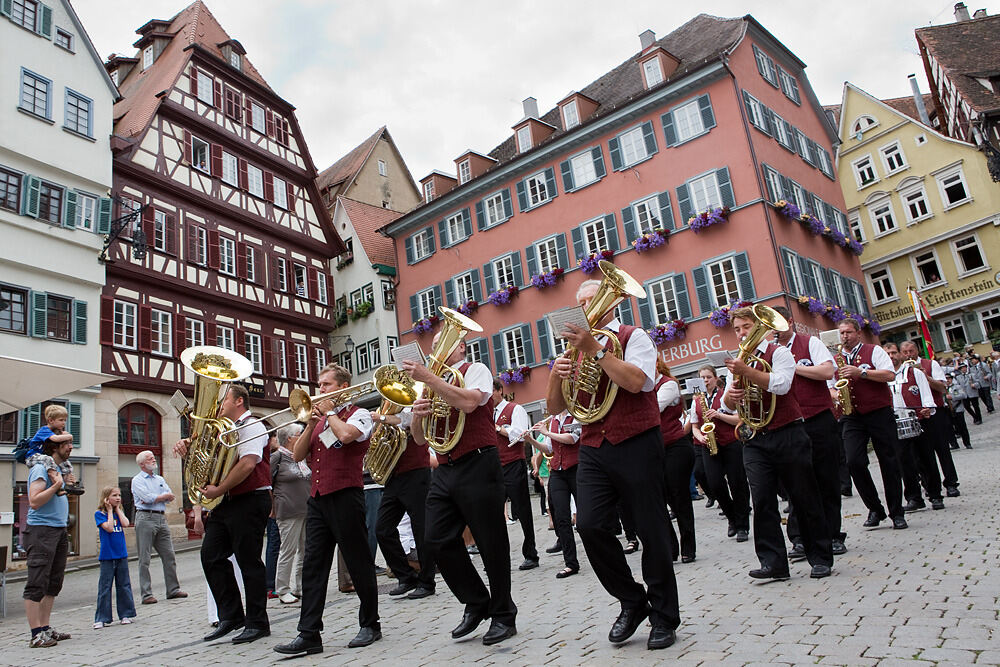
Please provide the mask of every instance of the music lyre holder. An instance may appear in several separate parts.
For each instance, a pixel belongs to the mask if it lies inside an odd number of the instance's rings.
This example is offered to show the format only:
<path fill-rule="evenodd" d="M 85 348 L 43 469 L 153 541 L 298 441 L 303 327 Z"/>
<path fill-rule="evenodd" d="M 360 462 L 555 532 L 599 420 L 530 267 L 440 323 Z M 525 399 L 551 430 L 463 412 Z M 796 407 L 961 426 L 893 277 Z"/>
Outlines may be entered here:
<path fill-rule="evenodd" d="M 137 220 L 141 219 L 142 213 L 148 208 L 148 204 L 143 204 L 138 208 L 129 210 L 130 212 L 111 221 L 110 226 L 110 232 L 105 236 L 102 249 L 98 256 L 98 261 L 103 264 L 111 264 L 115 261 L 109 258 L 108 251 L 113 242 L 130 226 Z M 136 226 L 132 232 L 131 242 L 133 258 L 140 261 L 145 258 L 147 250 L 147 241 L 145 233 L 140 226 Z M 119 198 L 114 199 L 120 206 L 125 207 L 127 203 Z"/>

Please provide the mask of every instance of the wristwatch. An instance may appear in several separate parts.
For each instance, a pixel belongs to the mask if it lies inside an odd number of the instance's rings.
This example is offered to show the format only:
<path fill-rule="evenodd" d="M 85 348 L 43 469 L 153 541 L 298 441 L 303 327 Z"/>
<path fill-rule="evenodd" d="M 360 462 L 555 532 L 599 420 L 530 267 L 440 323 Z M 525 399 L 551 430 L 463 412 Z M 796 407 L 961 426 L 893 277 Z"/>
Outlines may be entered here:
<path fill-rule="evenodd" d="M 385 423 L 385 415 L 379 414 L 377 415 L 379 422 Z"/>
<path fill-rule="evenodd" d="M 336 411 L 330 410 L 332 411 L 327 411 L 325 414 L 325 416 L 329 417 L 334 416 L 336 415 Z"/>
<path fill-rule="evenodd" d="M 597 352 L 594 356 L 594 361 L 599 361 L 603 359 L 606 355 L 606 350 L 602 348 L 602 349 Z"/>
<path fill-rule="evenodd" d="M 868 368 L 863 368 L 860 373 L 861 377 L 862 378 L 867 379 L 868 372 Z"/>

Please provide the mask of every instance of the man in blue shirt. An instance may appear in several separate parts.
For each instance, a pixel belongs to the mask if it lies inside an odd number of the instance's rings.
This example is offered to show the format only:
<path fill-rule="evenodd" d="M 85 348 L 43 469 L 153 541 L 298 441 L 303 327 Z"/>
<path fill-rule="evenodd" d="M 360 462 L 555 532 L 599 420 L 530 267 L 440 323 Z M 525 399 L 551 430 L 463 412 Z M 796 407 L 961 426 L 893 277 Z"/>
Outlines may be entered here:
<path fill-rule="evenodd" d="M 160 557 L 167 591 L 167 599 L 186 598 L 187 594 L 180 590 L 176 569 L 175 556 L 169 527 L 165 517 L 166 503 L 173 502 L 175 498 L 163 477 L 156 474 L 157 462 L 153 452 L 146 450 L 136 455 L 136 461 L 142 471 L 132 478 L 131 488 L 136 510 L 135 525 L 139 567 L 140 589 L 142 604 L 152 604 L 158 601 L 153 595 L 149 567 L 152 552 L 154 548 Z"/>
<path fill-rule="evenodd" d="M 76 482 L 69 474 L 66 479 L 57 471 L 50 477 L 44 465 L 36 464 L 30 470 L 28 480 L 29 509 L 22 541 L 27 552 L 28 576 L 23 595 L 27 619 L 32 633 L 31 648 L 49 647 L 70 638 L 69 634 L 59 632 L 50 627 L 49 622 L 54 599 L 61 591 L 68 552 L 67 522 L 68 518 L 68 500 L 66 495 L 57 495 L 65 483 Z M 72 442 L 54 443 L 50 440 L 45 443 L 43 451 L 58 465 L 68 460 L 72 451 Z"/>

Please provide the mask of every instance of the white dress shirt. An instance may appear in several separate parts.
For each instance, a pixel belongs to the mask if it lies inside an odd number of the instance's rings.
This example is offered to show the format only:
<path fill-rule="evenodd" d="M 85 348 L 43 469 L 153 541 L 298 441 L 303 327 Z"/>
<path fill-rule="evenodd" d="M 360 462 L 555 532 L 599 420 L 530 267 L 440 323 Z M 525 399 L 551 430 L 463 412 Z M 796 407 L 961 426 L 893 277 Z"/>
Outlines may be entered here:
<path fill-rule="evenodd" d="M 506 426 L 508 433 L 508 439 L 511 445 L 517 442 L 521 435 L 531 427 L 531 424 L 526 410 L 520 404 L 514 404 L 510 424 Z M 498 420 L 502 412 L 509 403 L 507 400 L 501 400 L 494 410 L 494 422 Z"/>
<path fill-rule="evenodd" d="M 624 351 L 624 361 L 640 368 L 646 376 L 641 392 L 652 391 L 655 385 L 656 371 L 656 348 L 646 331 L 637 327 L 633 332 Z M 603 328 L 616 333 L 620 331 L 621 324 L 617 319 L 613 319 Z M 597 339 L 598 343 L 604 345 L 607 340 L 604 336 Z"/>
<path fill-rule="evenodd" d="M 659 410 L 662 413 L 665 408 L 669 406 L 676 406 L 680 400 L 680 389 L 678 383 L 673 380 L 669 380 L 661 385 L 657 392 L 657 398 Z"/>
<path fill-rule="evenodd" d="M 874 344 L 872 354 L 872 363 L 875 368 L 871 370 L 889 370 L 895 372 L 894 364 L 889 356 L 882 347 Z M 859 343 L 855 348 L 848 353 L 844 353 L 849 365 L 857 365 L 855 357 L 863 343 Z"/>
<path fill-rule="evenodd" d="M 811 362 L 813 366 L 818 366 L 826 362 L 834 363 L 834 359 L 829 349 L 815 336 L 808 336 L 808 349 Z M 797 334 L 793 334 L 785 346 L 790 350 Z M 803 360 L 801 360 L 796 362 L 801 365 Z"/>
<path fill-rule="evenodd" d="M 909 372 L 913 372 L 916 385 L 919 389 L 921 407 L 931 407 L 931 414 L 935 413 L 933 396 L 925 374 L 919 368 L 912 368 L 908 365 L 903 365 L 897 370 L 893 369 L 897 376 L 894 381 L 889 383 L 893 398 L 894 407 L 900 416 L 912 416 L 912 409 L 907 408 L 903 394 L 903 384 L 907 381 Z"/>
<path fill-rule="evenodd" d="M 777 395 L 785 395 L 790 391 L 795 372 L 796 361 L 790 350 L 785 346 L 778 344 L 775 349 L 772 356 L 767 391 Z M 764 339 L 756 348 L 757 355 L 762 357 L 770 342 Z M 723 412 L 732 414 L 725 405 L 725 398 L 735 386 L 736 382 L 730 382 L 723 397 Z"/>
<path fill-rule="evenodd" d="M 465 389 L 476 389 L 480 391 L 482 395 L 478 404 L 482 406 L 492 397 L 493 377 L 489 368 L 480 362 L 473 362 L 464 374 L 464 385 Z"/>
<path fill-rule="evenodd" d="M 268 441 L 267 429 L 263 422 L 253 416 L 249 410 L 242 414 L 236 422 L 242 422 L 242 428 L 236 433 L 240 436 L 240 441 L 237 447 L 237 459 L 249 456 L 254 457 L 255 464 L 260 462 Z M 271 488 L 270 484 L 256 488 L 256 490 L 265 490 Z"/>

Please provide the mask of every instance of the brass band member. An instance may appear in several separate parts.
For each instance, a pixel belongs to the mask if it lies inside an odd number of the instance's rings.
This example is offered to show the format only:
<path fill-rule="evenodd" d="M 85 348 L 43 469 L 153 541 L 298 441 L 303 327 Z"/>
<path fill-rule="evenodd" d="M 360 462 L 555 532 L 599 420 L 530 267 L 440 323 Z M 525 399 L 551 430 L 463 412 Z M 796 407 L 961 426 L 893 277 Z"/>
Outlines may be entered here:
<path fill-rule="evenodd" d="M 699 377 L 705 382 L 707 394 L 706 399 L 708 410 L 704 412 L 700 401 L 695 401 L 691 412 L 692 433 L 699 447 L 710 491 L 728 520 L 728 537 L 735 537 L 737 542 L 745 542 L 749 540 L 750 518 L 750 493 L 743 461 L 743 444 L 736 436 L 735 427 L 739 420 L 737 414 L 729 414 L 721 412 L 722 389 L 714 366 L 706 365 L 699 369 Z M 699 425 L 707 421 L 715 425 L 714 433 L 718 449 L 717 455 L 710 455 Z"/>
<path fill-rule="evenodd" d="M 485 645 L 496 644 L 516 634 L 515 621 L 517 610 L 511 596 L 509 540 L 503 510 L 505 491 L 502 471 L 496 447 L 497 439 L 493 415 L 491 371 L 483 364 L 465 362 L 466 345 L 463 339 L 444 363 L 456 367 L 464 376 L 464 388 L 458 388 L 430 372 L 426 367 L 410 361 L 403 361 L 403 368 L 416 382 L 422 382 L 452 408 L 452 424 L 459 409 L 466 414 L 463 434 L 454 448 L 446 455 L 437 454 L 438 464 L 432 479 L 426 506 L 426 544 L 437 563 L 446 583 L 465 608 L 462 620 L 452 631 L 452 637 L 456 639 L 472 634 L 485 618 L 491 618 L 491 625 L 482 640 Z M 431 415 L 431 400 L 420 398 L 413 404 L 411 434 L 418 445 L 426 445 L 421 418 Z M 469 527 L 485 566 L 490 585 L 487 589 L 472 562 L 462 538 L 464 526 Z"/>
<path fill-rule="evenodd" d="M 867 446 L 870 439 L 879 463 L 888 510 L 894 529 L 907 529 L 902 502 L 902 480 L 896 452 L 897 436 L 892 397 L 888 385 L 895 377 L 892 361 L 881 347 L 862 342 L 859 324 L 850 317 L 841 321 L 838 326 L 842 348 L 847 365 L 838 371 L 838 376 L 848 380 L 854 409 L 852 414 L 841 418 L 842 436 L 848 465 L 854 485 L 869 511 L 864 527 L 877 527 L 887 516 L 868 468 Z"/>
<path fill-rule="evenodd" d="M 270 634 L 266 605 L 267 595 L 264 564 L 261 559 L 265 529 L 271 509 L 271 490 L 270 461 L 267 455 L 268 439 L 265 426 L 251 415 L 248 391 L 241 385 L 231 384 L 219 408 L 220 416 L 233 420 L 237 426 L 246 425 L 239 431 L 241 440 L 237 450 L 238 460 L 218 486 L 208 485 L 202 491 L 206 499 L 225 498 L 212 511 L 204 525 L 201 560 L 207 583 L 218 606 L 219 624 L 215 631 L 204 637 L 204 641 L 213 641 L 245 625 L 244 631 L 233 639 L 233 643 L 245 643 L 254 641 Z M 245 613 L 230 557 L 234 554 L 242 574 L 246 599 Z M 175 444 L 174 452 L 181 456 L 186 455 L 190 440 L 184 439 Z"/>
<path fill-rule="evenodd" d="M 408 409 L 395 415 L 377 415 L 379 421 L 392 425 L 399 425 L 407 430 L 407 445 L 385 486 L 376 523 L 376 533 L 379 546 L 388 566 L 396 576 L 398 585 L 388 592 L 391 597 L 407 594 L 407 599 L 419 599 L 435 594 L 435 563 L 425 542 L 425 508 L 431 477 L 428 448 L 416 444 L 409 432 L 413 413 Z M 409 515 L 420 564 L 420 573 L 415 572 L 408 562 L 400 541 L 398 526 L 404 514 Z"/>
<path fill-rule="evenodd" d="M 792 385 L 792 392 L 799 404 L 804 421 L 804 427 L 811 443 L 812 466 L 817 482 L 821 505 L 831 537 L 833 555 L 847 553 L 844 544 L 846 534 L 841 532 L 842 521 L 839 465 L 842 447 L 838 424 L 833 414 L 833 401 L 827 383 L 835 375 L 835 363 L 832 355 L 825 345 L 815 336 L 795 332 L 795 321 L 789 309 L 779 306 L 774 309 L 790 324 L 787 330 L 775 333 L 776 341 L 790 350 L 795 360 L 795 373 Z M 793 548 L 789 555 L 792 562 L 806 558 L 799 529 L 799 514 L 793 502 L 788 516 L 787 531 Z"/>
<path fill-rule="evenodd" d="M 685 433 L 681 419 L 684 409 L 679 383 L 671 376 L 669 367 L 659 358 L 656 363 L 658 377 L 654 388 L 660 413 L 661 427 L 665 455 L 664 482 L 666 493 L 666 501 L 676 516 L 680 538 L 679 546 L 671 524 L 668 523 L 673 558 L 677 559 L 679 553 L 683 563 L 691 563 L 696 559 L 695 524 L 690 487 L 690 481 L 694 466 L 694 452 L 691 440 Z"/>
<path fill-rule="evenodd" d="M 303 562 L 303 593 L 297 637 L 288 643 L 275 646 L 275 651 L 288 655 L 322 653 L 323 613 L 335 547 L 339 546 L 360 602 L 359 620 L 360 632 L 347 644 L 348 648 L 363 647 L 381 639 L 376 578 L 365 520 L 365 505 L 362 467 L 372 428 L 372 419 L 368 410 L 349 404 L 335 406 L 329 398 L 314 403 L 310 420 L 295 444 L 293 452 L 296 461 L 306 460 L 312 472 L 310 495 L 307 503 L 305 552 Z M 343 367 L 331 362 L 319 373 L 319 391 L 324 394 L 351 386 L 351 373 Z"/>
<path fill-rule="evenodd" d="M 596 340 L 589 331 L 569 325 L 563 334 L 576 350 L 595 359 L 602 369 L 601 388 L 611 381 L 620 387 L 611 409 L 603 419 L 582 426 L 577 474 L 578 497 L 577 528 L 592 566 L 605 589 L 620 601 L 622 610 L 608 635 L 611 643 L 628 641 L 648 615 L 653 626 L 646 646 L 651 650 L 672 646 L 681 619 L 669 541 L 663 482 L 664 449 L 654 394 L 656 349 L 645 330 L 619 323 L 610 311 L 595 325 L 616 335 L 624 353 L 622 360 L 609 353 L 609 340 Z M 617 503 L 620 498 L 634 510 L 637 532 L 643 544 L 642 573 L 645 587 L 634 580 L 621 547 L 613 532 Z M 571 375 L 574 366 L 567 357 L 559 357 L 554 363 L 547 390 L 547 405 L 554 414 L 567 408 L 561 390 L 561 381 Z M 598 290 L 598 280 L 583 281 L 575 297 L 585 309 Z"/>
<path fill-rule="evenodd" d="M 830 535 L 826 523 L 812 466 L 808 436 L 802 424 L 802 414 L 795 396 L 791 391 L 796 365 L 792 353 L 786 348 L 765 339 L 760 342 L 754 353 L 772 366 L 770 372 L 751 367 L 739 359 L 726 359 L 726 365 L 731 374 L 742 376 L 757 386 L 765 405 L 776 399 L 774 414 L 770 422 L 744 445 L 744 461 L 753 503 L 754 546 L 761 567 L 748 572 L 755 579 L 788 579 L 789 565 L 777 499 L 778 484 L 782 484 L 799 514 L 800 533 L 807 559 L 812 567 L 810 577 L 817 578 L 830 577 L 833 561 Z M 738 308 L 729 315 L 738 341 L 743 339 L 753 330 L 756 319 L 751 308 Z M 744 391 L 734 381 L 726 390 L 722 401 L 731 410 L 735 410 L 737 403 L 745 399 Z"/>
<path fill-rule="evenodd" d="M 551 418 L 547 427 L 543 424 L 539 427 L 538 432 L 549 439 L 552 449 L 551 459 L 549 463 L 550 474 L 549 481 L 549 492 L 557 541 L 563 555 L 565 568 L 556 574 L 556 578 L 565 578 L 579 573 L 579 564 L 573 527 L 570 497 L 579 503 L 577 480 L 577 473 L 579 457 L 581 426 L 567 411 L 564 410 Z"/>
<path fill-rule="evenodd" d="M 524 440 L 520 436 L 532 426 L 523 406 L 503 398 L 502 390 L 504 385 L 494 378 L 493 383 L 494 420 L 496 425 L 497 448 L 504 477 L 506 497 L 510 499 L 512 517 L 515 515 L 520 524 L 524 538 L 522 549 L 524 560 L 519 566 L 519 570 L 528 570 L 538 567 L 539 559 L 536 547 L 528 482 Z"/>

